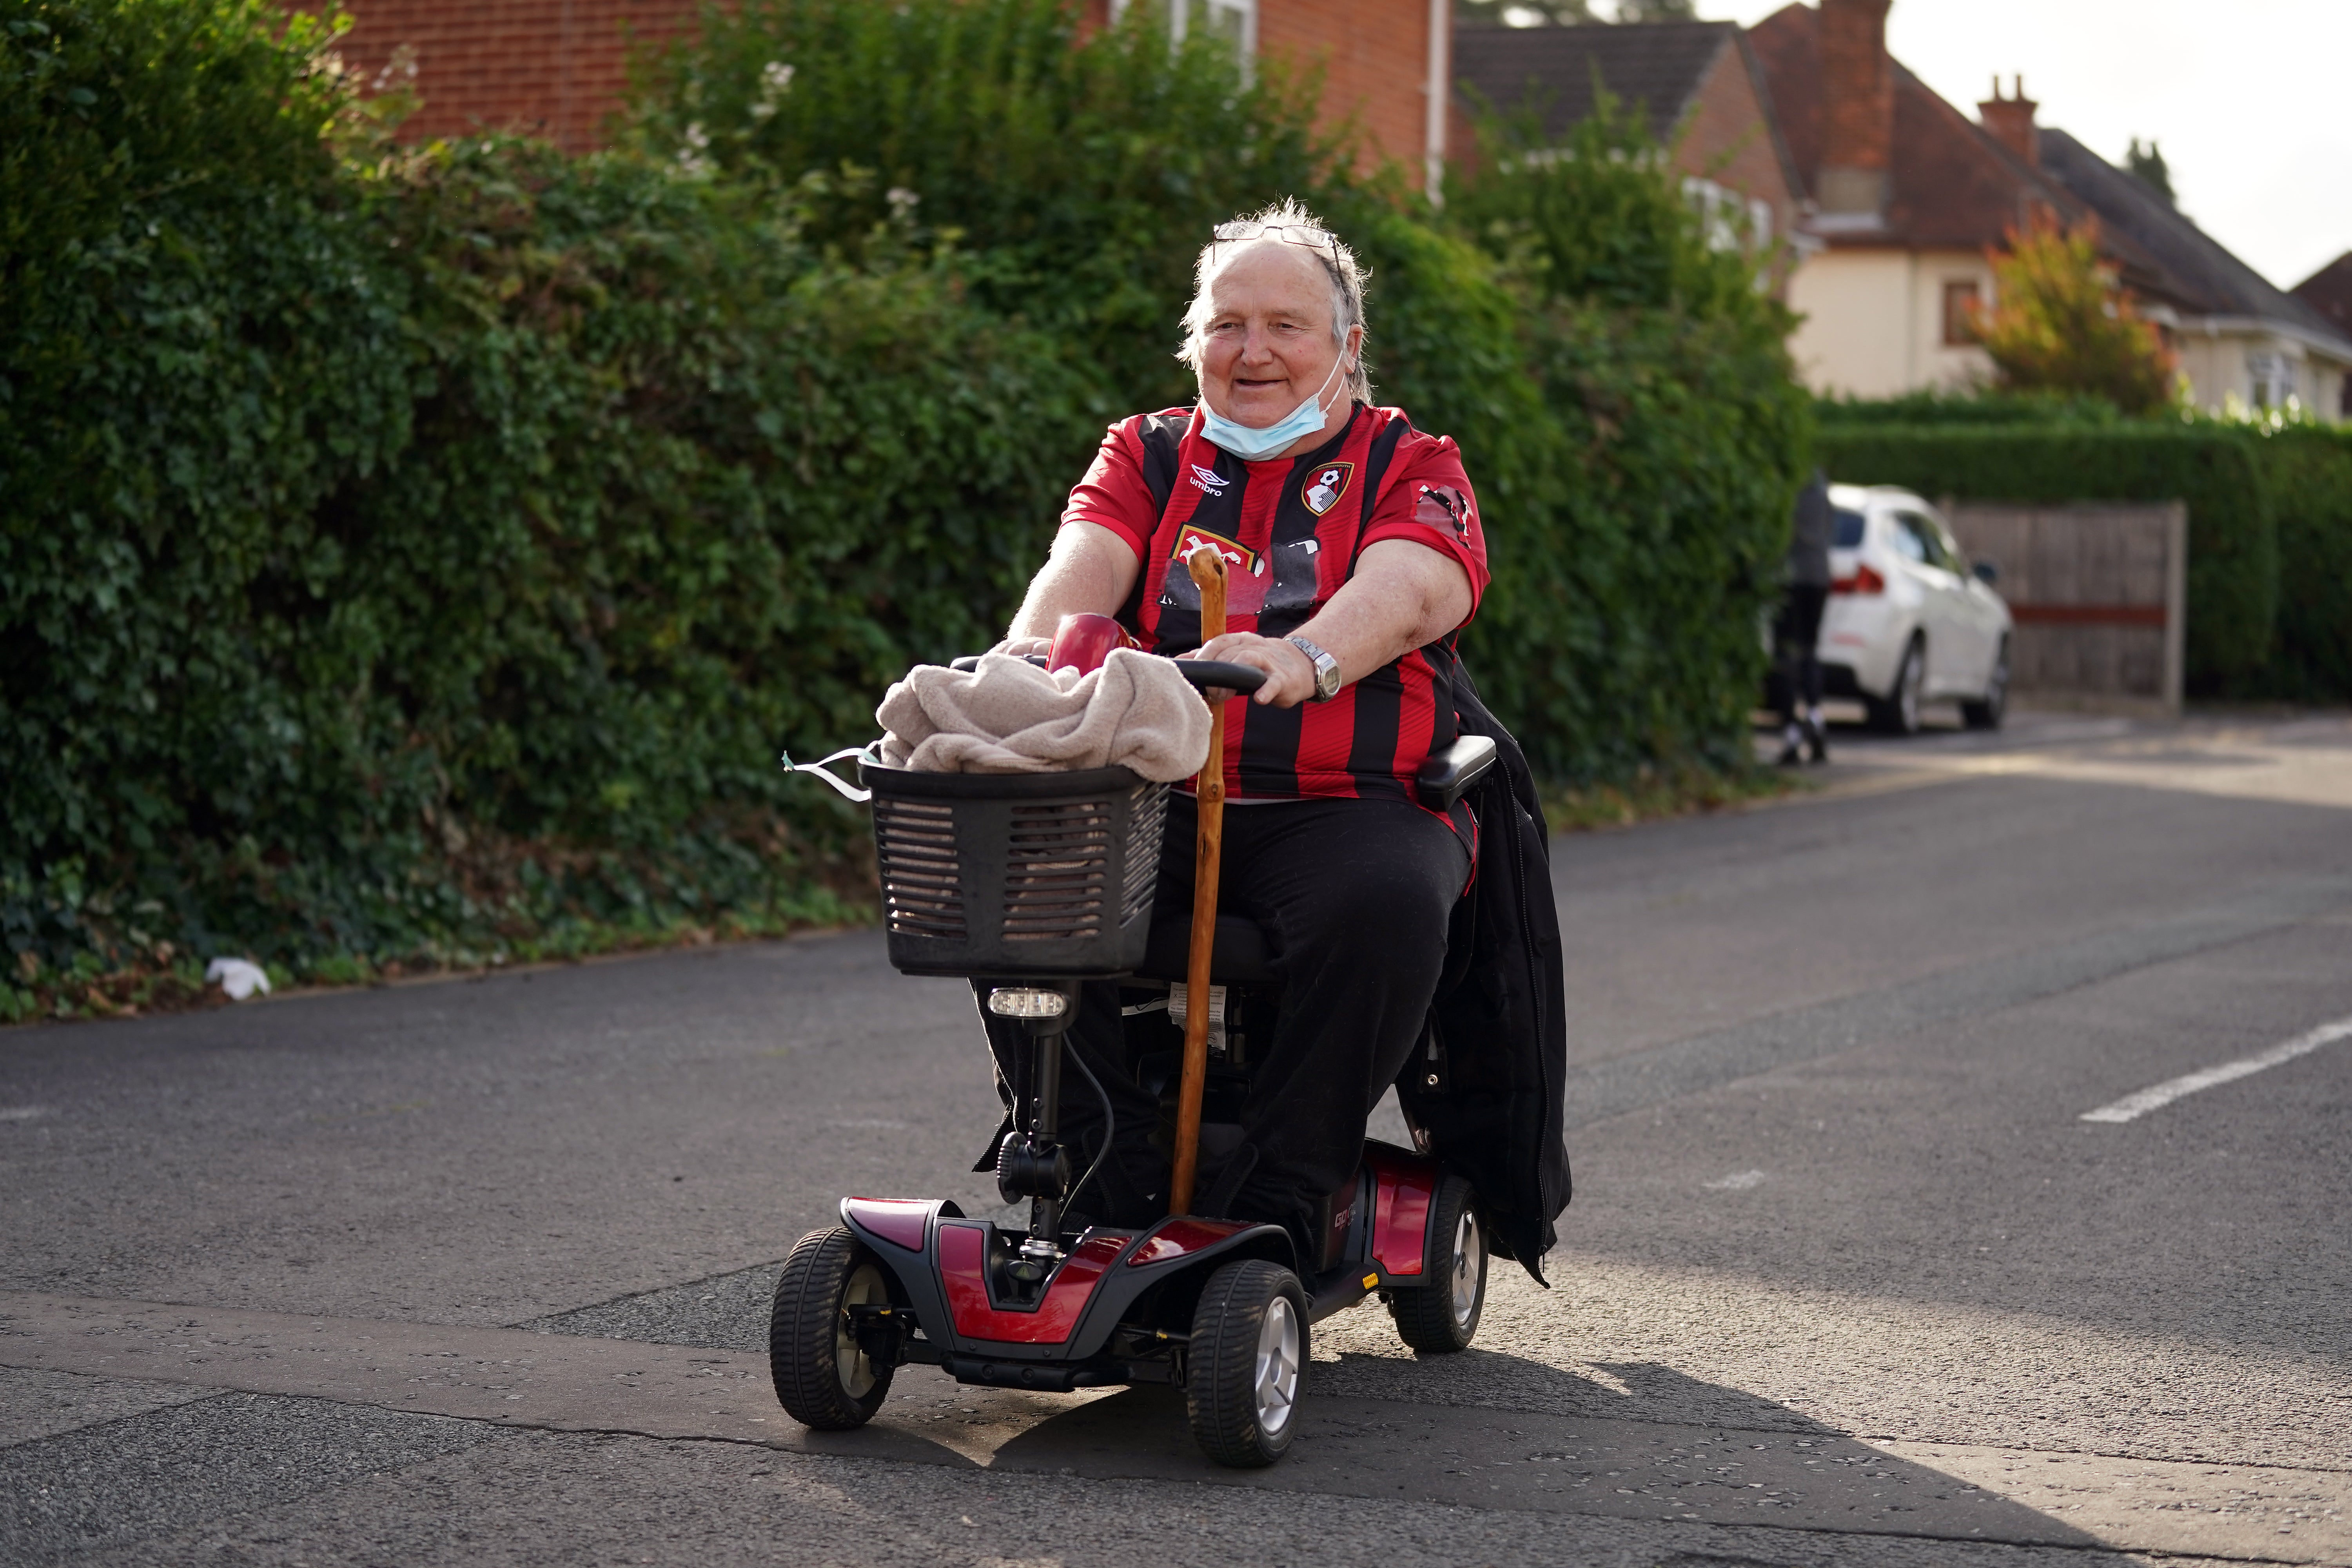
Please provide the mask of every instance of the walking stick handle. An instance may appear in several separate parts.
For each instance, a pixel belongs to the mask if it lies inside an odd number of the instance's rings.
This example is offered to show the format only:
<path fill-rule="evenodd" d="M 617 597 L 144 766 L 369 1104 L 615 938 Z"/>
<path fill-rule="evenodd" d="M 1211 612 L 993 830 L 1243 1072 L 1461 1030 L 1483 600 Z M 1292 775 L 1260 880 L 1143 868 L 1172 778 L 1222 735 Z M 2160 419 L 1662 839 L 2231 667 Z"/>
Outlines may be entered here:
<path fill-rule="evenodd" d="M 1210 974 L 1215 929 L 1224 798 L 1224 701 L 1212 701 L 1209 755 L 1196 781 L 1197 816 L 1195 889 L 1187 969 L 1187 1010 L 1170 1203 L 1171 1215 L 1183 1215 L 1191 1210 L 1197 1171 L 1199 1135 L 1205 1083 L 1210 1006 Z M 1225 631 L 1226 585 L 1223 560 L 1215 546 L 1204 545 L 1188 556 L 1187 570 L 1201 592 L 1201 640 L 1204 645 Z"/>

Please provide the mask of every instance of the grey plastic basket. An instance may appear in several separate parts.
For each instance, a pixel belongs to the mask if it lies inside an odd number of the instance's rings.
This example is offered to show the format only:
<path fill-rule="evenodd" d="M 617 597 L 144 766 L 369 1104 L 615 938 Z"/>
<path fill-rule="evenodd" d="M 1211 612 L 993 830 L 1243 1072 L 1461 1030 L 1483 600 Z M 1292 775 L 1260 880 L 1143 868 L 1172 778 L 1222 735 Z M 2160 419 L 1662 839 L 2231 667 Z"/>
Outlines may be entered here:
<path fill-rule="evenodd" d="M 860 778 L 870 790 L 889 960 L 904 973 L 1014 978 L 1099 976 L 1130 972 L 1143 958 L 1159 868 L 1169 786 L 1142 779 L 1126 768 L 1015 775 L 928 773 L 864 763 Z"/>

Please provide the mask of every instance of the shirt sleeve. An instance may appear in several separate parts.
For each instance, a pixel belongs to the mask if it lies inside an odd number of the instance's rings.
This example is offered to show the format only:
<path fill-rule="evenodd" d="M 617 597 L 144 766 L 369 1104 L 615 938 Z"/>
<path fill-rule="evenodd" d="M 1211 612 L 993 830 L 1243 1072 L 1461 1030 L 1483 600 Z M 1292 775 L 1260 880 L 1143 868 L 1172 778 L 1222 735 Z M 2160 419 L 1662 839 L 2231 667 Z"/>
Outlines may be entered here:
<path fill-rule="evenodd" d="M 1147 558 L 1159 511 L 1143 475 L 1141 441 L 1136 418 L 1110 426 L 1087 473 L 1071 492 L 1061 520 L 1063 524 L 1084 521 L 1108 528 L 1126 540 L 1139 562 Z"/>
<path fill-rule="evenodd" d="M 1415 432 L 1398 454 L 1398 472 L 1389 480 L 1360 540 L 1359 550 L 1386 538 L 1408 539 L 1440 552 L 1462 564 L 1474 595 L 1472 609 L 1463 624 L 1474 617 L 1489 579 L 1486 544 L 1478 508 L 1456 446 L 1451 437 L 1433 437 Z"/>

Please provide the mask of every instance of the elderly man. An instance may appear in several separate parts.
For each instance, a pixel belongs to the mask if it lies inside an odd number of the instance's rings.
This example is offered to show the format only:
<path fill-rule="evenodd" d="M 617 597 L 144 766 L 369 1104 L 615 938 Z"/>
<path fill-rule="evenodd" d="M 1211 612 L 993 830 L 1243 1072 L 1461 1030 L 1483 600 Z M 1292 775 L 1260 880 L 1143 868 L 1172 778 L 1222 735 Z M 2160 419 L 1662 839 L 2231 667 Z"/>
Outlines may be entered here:
<path fill-rule="evenodd" d="M 1049 560 L 1034 577 L 1002 650 L 1042 652 L 1065 614 L 1113 613 L 1147 647 L 1253 666 L 1268 675 L 1229 741 L 1220 903 L 1266 930 L 1284 984 L 1283 1024 L 1259 1051 L 1238 1149 L 1203 1149 L 1202 1213 L 1273 1220 L 1303 1234 L 1313 1205 L 1355 1173 L 1368 1115 L 1417 1040 L 1445 958 L 1448 915 L 1470 876 L 1477 827 L 1465 805 L 1443 816 L 1418 804 L 1412 780 L 1423 759 L 1457 738 L 1455 639 L 1489 578 L 1477 506 L 1454 442 L 1415 430 L 1402 410 L 1371 405 L 1361 273 L 1351 252 L 1293 203 L 1220 228 L 1200 256 L 1181 357 L 1198 374 L 1197 405 L 1132 416 L 1114 426 L 1070 499 Z M 1069 1043 L 1115 1101 L 1119 1145 L 1079 1207 L 1113 1223 L 1146 1223 L 1164 1210 L 1167 1161 L 1148 1141 L 1158 1110 L 1126 1069 L 1115 985 L 1090 986 Z M 1194 823 L 1189 795 L 1171 812 L 1158 919 L 1188 918 Z M 1182 563 L 1205 542 L 1227 560 L 1229 631 L 1202 647 L 1199 595 Z M 1065 1133 L 1098 1147 L 1100 1118 L 1093 1094 L 1066 1079 Z M 1020 1071 L 1017 1036 L 992 1030 L 1007 1080 Z"/>

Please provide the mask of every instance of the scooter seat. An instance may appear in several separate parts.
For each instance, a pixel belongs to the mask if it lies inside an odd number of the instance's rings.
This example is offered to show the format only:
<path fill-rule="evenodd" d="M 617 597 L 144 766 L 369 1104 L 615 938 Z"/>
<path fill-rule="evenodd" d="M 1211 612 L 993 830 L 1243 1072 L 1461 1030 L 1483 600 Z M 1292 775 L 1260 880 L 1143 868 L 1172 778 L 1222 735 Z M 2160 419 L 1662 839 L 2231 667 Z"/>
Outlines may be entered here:
<path fill-rule="evenodd" d="M 1219 984 L 1269 984 L 1275 982 L 1271 947 L 1258 923 L 1243 916 L 1221 913 L 1217 918 L 1212 960 L 1212 983 Z M 1145 958 L 1136 972 L 1144 977 L 1181 982 L 1188 978 L 1190 924 L 1180 921 L 1156 923 L 1149 936 Z"/>

